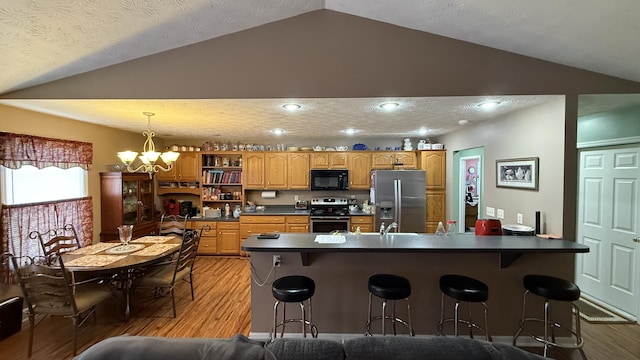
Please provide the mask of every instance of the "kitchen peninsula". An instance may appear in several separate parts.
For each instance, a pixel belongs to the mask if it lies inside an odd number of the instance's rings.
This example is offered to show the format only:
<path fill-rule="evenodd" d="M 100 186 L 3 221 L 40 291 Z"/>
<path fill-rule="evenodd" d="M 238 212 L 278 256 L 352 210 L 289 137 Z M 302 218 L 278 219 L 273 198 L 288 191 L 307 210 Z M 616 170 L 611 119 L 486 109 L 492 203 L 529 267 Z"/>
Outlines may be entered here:
<path fill-rule="evenodd" d="M 536 273 L 573 279 L 573 269 L 565 266 L 575 254 L 589 252 L 589 247 L 566 240 L 551 240 L 530 236 L 479 236 L 469 235 L 439 236 L 428 234 L 390 234 L 383 236 L 373 233 L 358 235 L 346 235 L 342 243 L 319 243 L 314 241 L 317 234 L 296 234 L 282 233 L 278 239 L 260 239 L 252 235 L 243 243 L 242 250 L 250 252 L 254 278 L 252 285 L 251 333 L 255 336 L 267 336 L 272 322 L 273 301 L 270 286 L 261 286 L 255 281 L 262 278 L 269 285 L 274 278 L 296 274 L 309 276 L 317 283 L 313 301 L 313 319 L 321 335 L 343 337 L 364 334 L 368 298 L 367 279 L 374 273 L 392 273 L 407 277 L 412 285 L 411 303 L 414 328 L 417 335 L 435 335 L 440 310 L 439 276 L 446 274 L 460 274 L 474 277 L 489 285 L 489 328 L 495 339 L 505 341 L 516 332 L 519 320 L 523 288 L 522 277 L 527 274 Z M 569 312 L 558 306 L 554 312 L 562 322 L 569 320 Z M 272 255 L 281 255 L 281 266 L 272 270 Z M 397 310 L 400 317 L 405 311 L 405 307 L 398 305 Z M 379 309 L 379 302 L 374 302 L 375 309 Z M 290 309 L 291 316 L 298 310 Z"/>

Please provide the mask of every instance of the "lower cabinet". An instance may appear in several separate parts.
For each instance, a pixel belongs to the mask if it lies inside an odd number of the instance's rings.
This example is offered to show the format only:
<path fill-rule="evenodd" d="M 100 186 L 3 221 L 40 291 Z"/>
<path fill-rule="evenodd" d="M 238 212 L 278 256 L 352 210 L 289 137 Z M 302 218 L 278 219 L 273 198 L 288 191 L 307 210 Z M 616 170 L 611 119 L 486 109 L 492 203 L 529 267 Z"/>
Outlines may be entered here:
<path fill-rule="evenodd" d="M 361 232 L 373 232 L 373 216 L 350 216 L 350 231 L 355 233 L 359 226 Z"/>
<path fill-rule="evenodd" d="M 310 223 L 309 216 L 303 215 L 290 215 L 286 217 L 286 232 L 308 233 L 310 228 Z"/>
<path fill-rule="evenodd" d="M 445 191 L 427 190 L 426 193 L 426 233 L 435 233 L 437 226 L 441 220 L 446 227 L 446 215 L 445 211 L 446 195 Z"/>
<path fill-rule="evenodd" d="M 198 249 L 198 255 L 238 255 L 240 252 L 240 236 L 239 223 L 235 222 L 198 221 L 194 221 L 190 223 L 190 228 L 198 230 L 207 224 L 210 228 L 210 230 L 202 232 L 202 237 Z"/>
<path fill-rule="evenodd" d="M 254 234 L 259 234 L 265 232 L 285 232 L 286 228 L 286 217 L 283 215 L 240 215 L 240 238 L 242 242 L 250 236 Z M 248 254 L 242 251 L 241 255 L 245 256 Z"/>

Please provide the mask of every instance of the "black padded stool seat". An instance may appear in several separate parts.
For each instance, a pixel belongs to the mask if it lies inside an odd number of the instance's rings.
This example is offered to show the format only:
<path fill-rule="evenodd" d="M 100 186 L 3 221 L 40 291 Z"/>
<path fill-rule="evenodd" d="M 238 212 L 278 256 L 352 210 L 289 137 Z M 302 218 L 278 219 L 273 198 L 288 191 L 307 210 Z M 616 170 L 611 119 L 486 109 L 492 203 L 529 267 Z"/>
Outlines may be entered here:
<path fill-rule="evenodd" d="M 313 338 L 317 338 L 318 332 L 316 327 L 312 321 L 312 308 L 311 299 L 315 292 L 315 284 L 314 280 L 308 277 L 299 275 L 283 276 L 275 280 L 272 284 L 272 293 L 275 300 L 273 318 L 273 326 L 270 336 L 272 341 L 276 336 L 277 328 L 281 327 L 281 333 L 280 337 L 284 337 L 285 328 L 288 323 L 296 322 L 301 324 L 302 330 L 302 336 L 306 338 L 308 328 Z M 286 303 L 299 303 L 301 312 L 301 318 L 287 318 L 286 313 Z M 283 304 L 283 313 L 282 320 L 278 322 L 278 308 L 281 301 Z"/>
<path fill-rule="evenodd" d="M 526 275 L 523 279 L 524 288 L 537 295 L 548 299 L 560 301 L 577 301 L 580 297 L 580 290 L 577 285 L 572 282 L 560 278 L 544 275 Z"/>
<path fill-rule="evenodd" d="M 443 275 L 440 279 L 440 288 L 442 292 L 452 298 L 467 302 L 484 302 L 488 300 L 488 286 L 481 281 L 468 277 L 460 275 Z"/>
<path fill-rule="evenodd" d="M 437 335 L 444 335 L 444 327 L 446 322 L 453 322 L 454 332 L 454 336 L 459 336 L 459 324 L 462 323 L 467 327 L 470 339 L 474 337 L 473 330 L 475 329 L 483 332 L 487 341 L 491 341 L 491 337 L 488 330 L 488 308 L 485 302 L 488 300 L 489 294 L 488 286 L 483 282 L 473 278 L 461 275 L 453 274 L 449 274 L 440 276 L 439 283 L 440 289 L 442 293 L 441 299 L 440 320 L 437 326 Z M 472 318 L 472 313 L 471 304 L 468 305 L 468 317 L 461 320 L 459 312 L 460 302 L 479 303 L 482 305 L 484 314 L 484 328 L 477 324 Z M 455 300 L 454 310 L 454 314 L 453 318 L 445 318 L 444 314 L 445 306 L 445 296 L 448 296 Z"/>
<path fill-rule="evenodd" d="M 375 274 L 370 277 L 368 283 L 368 288 L 371 293 L 378 297 L 389 300 L 400 300 L 409 297 L 411 293 L 411 289 L 410 282 L 405 278 L 400 276 L 388 274 Z"/>
<path fill-rule="evenodd" d="M 583 359 L 587 360 L 583 350 L 584 339 L 581 337 L 580 322 L 580 311 L 578 307 L 574 302 L 580 298 L 580 289 L 576 284 L 570 281 L 552 276 L 535 274 L 528 274 L 523 277 L 523 285 L 525 289 L 522 302 L 522 314 L 519 328 L 513 338 L 512 343 L 515 347 L 519 335 L 524 334 L 543 344 L 543 356 L 547 357 L 548 347 L 556 347 L 574 349 L 578 350 Z M 567 324 L 563 325 L 551 318 L 551 301 L 571 302 L 571 312 L 575 322 L 573 326 Z M 538 296 L 544 298 L 544 313 L 543 318 L 527 317 L 525 313 L 526 309 L 526 300 L 528 294 L 533 294 Z M 556 331 L 561 331 L 572 336 L 575 341 L 571 343 L 565 341 L 561 343 L 556 341 Z M 542 324 L 543 332 L 540 336 L 531 330 L 541 331 L 538 328 L 532 328 L 527 325 L 531 323 Z"/>
<path fill-rule="evenodd" d="M 382 335 L 386 335 L 386 320 L 390 320 L 392 328 L 393 334 L 397 336 L 396 322 L 408 327 L 409 335 L 414 336 L 411 318 L 411 310 L 409 298 L 411 291 L 411 286 L 409 280 L 399 275 L 387 274 L 375 274 L 369 277 L 368 282 L 369 297 L 368 306 L 368 319 L 366 325 L 365 335 L 371 336 L 371 325 L 374 320 L 381 320 L 381 329 Z M 407 307 L 407 319 L 406 321 L 396 315 L 395 308 L 395 300 L 405 300 Z M 372 316 L 372 297 L 375 296 L 382 299 L 382 310 L 381 315 L 377 316 Z M 386 311 L 387 301 L 391 300 L 391 315 L 387 315 Z"/>
<path fill-rule="evenodd" d="M 285 276 L 274 281 L 272 285 L 272 294 L 277 300 L 285 302 L 301 302 L 308 299 L 314 295 L 315 289 L 315 283 L 310 277 L 293 275 L 294 276 Z"/>

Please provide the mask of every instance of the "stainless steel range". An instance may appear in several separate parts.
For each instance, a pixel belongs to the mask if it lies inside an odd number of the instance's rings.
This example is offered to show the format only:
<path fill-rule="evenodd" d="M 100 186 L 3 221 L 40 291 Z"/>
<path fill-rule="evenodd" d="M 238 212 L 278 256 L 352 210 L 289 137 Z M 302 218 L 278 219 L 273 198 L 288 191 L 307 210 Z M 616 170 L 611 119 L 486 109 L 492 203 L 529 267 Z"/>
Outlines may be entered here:
<path fill-rule="evenodd" d="M 318 197 L 311 200 L 310 217 L 311 232 L 328 233 L 335 231 L 350 231 L 350 221 L 348 199 L 345 197 Z"/>

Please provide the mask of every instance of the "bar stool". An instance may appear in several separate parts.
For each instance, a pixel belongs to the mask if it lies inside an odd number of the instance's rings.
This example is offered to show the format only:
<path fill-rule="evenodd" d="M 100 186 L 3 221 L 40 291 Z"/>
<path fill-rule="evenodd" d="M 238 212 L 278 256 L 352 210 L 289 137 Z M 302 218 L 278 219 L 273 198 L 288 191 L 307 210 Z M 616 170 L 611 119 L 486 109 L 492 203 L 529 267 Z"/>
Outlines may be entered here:
<path fill-rule="evenodd" d="M 385 320 L 392 320 L 393 334 L 396 335 L 396 323 L 401 323 L 407 327 L 411 336 L 415 335 L 413 329 L 411 319 L 411 313 L 409 297 L 411 293 L 411 289 L 410 282 L 405 278 L 401 276 L 389 274 L 375 274 L 370 277 L 368 281 L 369 298 L 368 307 L 368 320 L 366 324 L 365 336 L 371 336 L 371 323 L 375 320 L 381 320 L 382 324 L 382 335 L 386 335 Z M 395 300 L 401 300 L 402 298 L 407 302 L 408 322 L 396 316 L 395 309 Z M 382 314 L 379 316 L 372 317 L 372 296 L 374 295 L 382 299 Z M 390 317 L 386 313 L 386 306 L 388 300 L 392 300 L 392 312 Z"/>
<path fill-rule="evenodd" d="M 314 294 L 315 290 L 315 283 L 310 277 L 294 275 L 292 276 L 286 276 L 275 280 L 272 285 L 272 294 L 276 300 L 274 304 L 274 317 L 272 333 L 269 340 L 273 340 L 276 336 L 277 327 L 282 327 L 281 334 L 283 338 L 286 324 L 292 322 L 300 322 L 302 325 L 302 334 L 306 339 L 307 326 L 313 338 L 317 338 L 318 332 L 316 327 L 312 322 L 312 313 L 311 298 Z M 299 303 L 301 311 L 301 319 L 287 319 L 286 314 L 286 303 Z M 280 302 L 283 302 L 283 319 L 279 324 L 277 312 Z M 309 316 L 307 321 L 306 312 L 304 301 L 308 301 Z"/>
<path fill-rule="evenodd" d="M 487 341 L 491 341 L 491 337 L 488 330 L 488 308 L 486 304 L 488 297 L 488 286 L 484 283 L 476 279 L 461 275 L 454 275 L 450 274 L 441 276 L 439 282 L 440 288 L 442 292 L 440 321 L 437 325 L 437 335 L 444 335 L 443 331 L 445 322 L 454 322 L 454 335 L 459 337 L 458 327 L 459 323 L 467 324 L 470 338 L 473 338 L 473 330 L 474 328 L 483 332 Z M 484 309 L 484 328 L 473 322 L 471 303 L 481 303 Z M 445 319 L 444 317 L 445 295 L 455 299 L 454 313 L 454 317 Z M 459 319 L 459 306 L 461 301 L 469 303 L 468 305 L 469 311 L 468 320 Z"/>
<path fill-rule="evenodd" d="M 531 333 L 525 332 L 525 334 L 531 337 L 535 340 L 544 344 L 543 356 L 547 358 L 548 346 L 574 349 L 578 349 L 583 359 L 587 360 L 582 348 L 584 343 L 580 331 L 580 312 L 578 307 L 574 302 L 580 298 L 580 290 L 577 285 L 572 282 L 559 278 L 550 276 L 530 274 L 523 277 L 523 284 L 526 289 L 523 296 L 522 316 L 519 329 L 513 338 L 513 344 L 515 347 L 517 339 L 524 330 L 526 323 L 530 321 L 535 322 L 543 322 L 544 326 L 544 337 L 542 338 Z M 572 314 L 575 318 L 575 329 L 554 322 L 550 317 L 551 308 L 549 300 L 571 302 Z M 534 318 L 525 318 L 526 297 L 530 292 L 544 298 L 544 319 Z M 575 337 L 575 344 L 560 344 L 556 343 L 555 334 L 555 328 L 562 329 Z M 551 341 L 549 338 L 549 329 L 551 329 Z"/>

